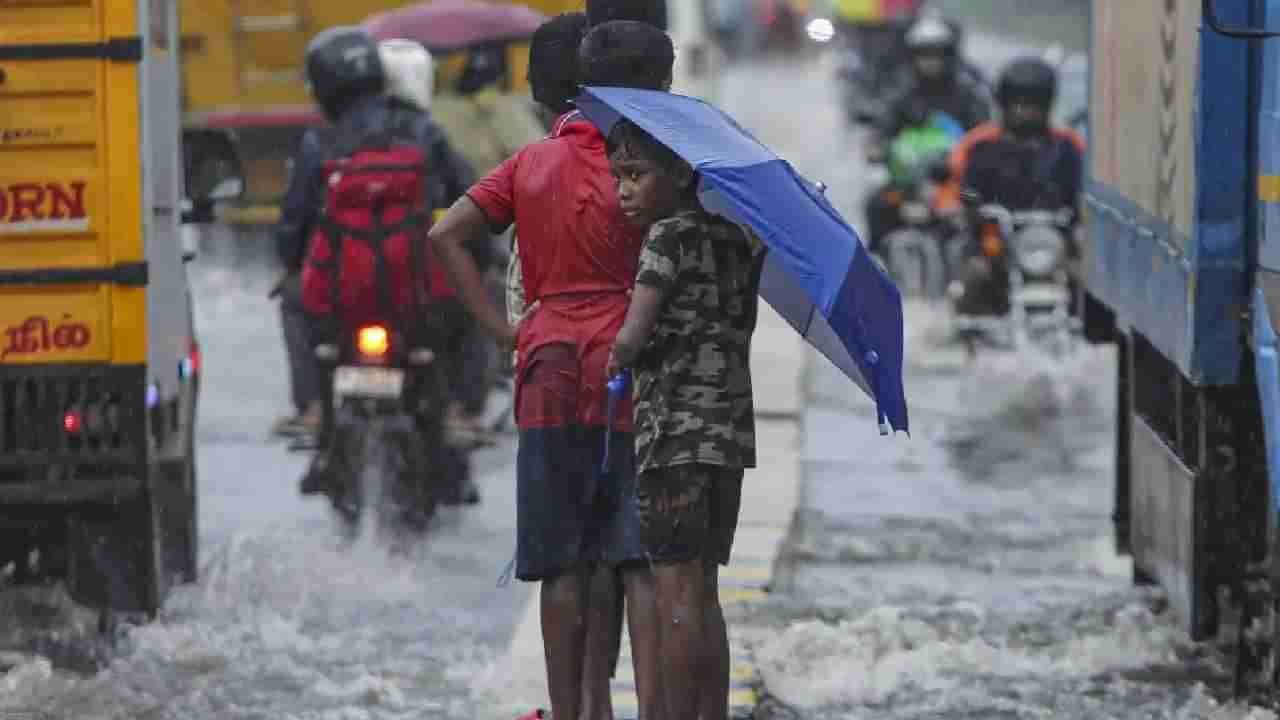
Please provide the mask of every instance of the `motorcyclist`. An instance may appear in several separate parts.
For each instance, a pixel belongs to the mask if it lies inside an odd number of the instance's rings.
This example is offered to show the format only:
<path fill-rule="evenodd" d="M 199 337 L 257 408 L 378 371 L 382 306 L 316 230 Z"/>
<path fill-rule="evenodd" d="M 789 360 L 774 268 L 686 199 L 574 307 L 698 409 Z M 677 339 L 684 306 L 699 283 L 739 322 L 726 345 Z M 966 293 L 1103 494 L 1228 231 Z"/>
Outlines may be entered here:
<path fill-rule="evenodd" d="M 425 150 L 431 169 L 425 189 L 427 207 L 445 208 L 461 196 L 474 180 L 474 172 L 453 149 L 442 130 L 425 114 L 385 95 L 386 74 L 376 43 L 363 29 L 341 26 L 323 31 L 313 39 L 307 50 L 306 71 L 314 98 L 331 126 L 309 129 L 302 138 L 282 210 L 282 218 L 274 233 L 279 259 L 291 275 L 300 274 L 312 234 L 325 204 L 324 164 L 334 158 L 341 140 L 382 131 L 411 139 Z M 303 494 L 322 492 L 323 474 L 309 471 L 301 482 Z M 313 353 L 315 344 L 323 340 L 321 327 L 311 324 L 307 346 L 289 348 L 290 353 Z"/>
<path fill-rule="evenodd" d="M 461 70 L 455 77 L 448 78 L 433 102 L 432 115 L 481 177 L 486 175 L 525 145 L 542 139 L 546 133 L 546 125 L 526 94 L 506 91 L 501 85 L 509 73 L 506 48 L 500 45 L 474 47 L 467 51 Z M 461 442 L 473 445 L 491 444 L 492 438 L 481 422 L 488 397 L 500 370 L 508 370 L 510 363 L 498 354 L 492 339 L 472 325 L 464 339 L 466 377 L 463 384 L 462 404 L 451 409 L 449 420 L 450 434 Z M 505 285 L 504 272 L 509 264 L 513 239 L 510 230 L 491 239 L 477 260 L 495 300 L 501 300 Z"/>
<path fill-rule="evenodd" d="M 862 88 L 869 96 L 858 95 L 848 110 L 851 119 L 860 125 L 875 116 L 875 109 L 867 105 L 877 103 L 885 87 L 892 87 L 896 67 L 903 56 L 903 34 L 914 21 L 919 11 L 920 0 L 833 0 L 833 17 L 839 35 L 846 47 L 840 74 L 846 81 Z"/>
<path fill-rule="evenodd" d="M 1001 122 L 985 124 L 969 132 L 951 153 L 951 179 L 940 202 L 955 213 L 987 203 L 999 204 L 1012 211 L 1072 209 L 1078 219 L 1085 147 L 1083 138 L 1074 130 L 1052 126 L 1051 115 L 1058 88 L 1057 72 L 1038 57 L 1015 60 L 999 76 L 996 94 L 1001 112 Z M 966 288 L 992 271 L 991 262 L 977 253 L 972 254 L 965 281 Z M 1072 242 L 1068 250 L 1074 260 L 1079 251 Z"/>
<path fill-rule="evenodd" d="M 889 142 L 924 113 L 940 112 L 946 114 L 967 131 L 987 121 L 991 116 L 991 98 L 979 73 L 961 58 L 960 37 L 956 26 L 937 16 L 925 16 L 911 26 L 905 37 L 910 73 L 892 94 L 886 104 L 886 111 L 874 124 L 873 148 L 869 152 L 872 160 L 881 159 L 885 143 Z"/>
<path fill-rule="evenodd" d="M 884 113 L 873 126 L 867 152 L 869 162 L 884 162 L 889 145 L 906 129 L 929 123 L 935 115 L 942 116 L 942 120 L 967 132 L 990 119 L 991 100 L 982 80 L 967 69 L 961 57 L 958 34 L 955 26 L 936 16 L 926 16 L 914 23 L 905 35 L 910 61 L 910 76 L 891 97 Z M 898 206 L 888 201 L 882 187 L 868 197 L 866 211 L 869 234 L 869 250 L 879 253 L 881 241 L 902 222 Z"/>

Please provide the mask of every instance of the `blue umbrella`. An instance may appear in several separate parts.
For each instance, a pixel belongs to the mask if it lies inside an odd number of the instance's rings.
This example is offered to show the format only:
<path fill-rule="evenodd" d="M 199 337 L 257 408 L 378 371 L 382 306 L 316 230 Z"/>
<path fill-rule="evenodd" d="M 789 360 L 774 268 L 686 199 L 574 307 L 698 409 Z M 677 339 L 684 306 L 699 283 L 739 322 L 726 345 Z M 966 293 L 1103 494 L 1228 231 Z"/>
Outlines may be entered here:
<path fill-rule="evenodd" d="M 576 102 L 579 109 L 606 135 L 620 118 L 629 119 L 690 163 L 701 175 L 700 198 L 707 209 L 753 229 L 770 249 L 761 281 L 761 295 L 802 336 L 875 400 L 881 433 L 909 430 L 903 381 L 903 314 L 901 296 L 895 285 L 872 260 L 853 229 L 826 199 L 822 188 L 810 182 L 726 114 L 704 101 L 671 93 L 616 88 L 586 87 Z"/>

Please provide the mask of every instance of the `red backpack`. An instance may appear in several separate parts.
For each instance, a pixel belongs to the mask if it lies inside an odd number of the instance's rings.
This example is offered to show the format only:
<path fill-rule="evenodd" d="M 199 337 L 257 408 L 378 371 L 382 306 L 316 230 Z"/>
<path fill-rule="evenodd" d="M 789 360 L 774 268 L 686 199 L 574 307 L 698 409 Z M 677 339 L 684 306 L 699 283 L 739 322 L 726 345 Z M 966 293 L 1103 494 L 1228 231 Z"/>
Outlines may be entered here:
<path fill-rule="evenodd" d="M 408 320 L 429 303 L 455 294 L 427 242 L 433 208 L 426 207 L 425 188 L 430 167 L 420 146 L 382 136 L 372 136 L 361 141 L 356 149 L 324 164 L 326 197 L 324 209 L 310 240 L 301 278 L 304 307 L 312 315 L 333 316 L 346 328 L 373 319 L 388 317 Z"/>

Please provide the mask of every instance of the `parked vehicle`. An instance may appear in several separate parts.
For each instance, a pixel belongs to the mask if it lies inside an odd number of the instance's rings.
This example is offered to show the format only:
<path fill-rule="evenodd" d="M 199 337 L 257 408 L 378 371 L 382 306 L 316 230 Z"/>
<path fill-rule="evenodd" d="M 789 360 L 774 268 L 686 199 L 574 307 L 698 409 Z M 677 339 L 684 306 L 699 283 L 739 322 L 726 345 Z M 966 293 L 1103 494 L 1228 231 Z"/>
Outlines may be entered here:
<path fill-rule="evenodd" d="M 1150 6 L 1124 2 L 1094 2 L 1088 181 L 1086 291 L 1103 309 L 1085 328 L 1089 337 L 1118 343 L 1115 530 L 1119 549 L 1132 555 L 1135 581 L 1159 583 L 1183 628 L 1195 640 L 1214 640 L 1235 653 L 1236 690 L 1275 692 L 1280 656 L 1276 602 L 1280 588 L 1280 376 L 1276 330 L 1280 325 L 1280 228 L 1276 224 L 1280 160 L 1276 120 L 1280 104 L 1280 41 L 1264 29 L 1280 27 L 1280 3 L 1270 0 L 1244 2 L 1202 1 Z M 1157 89 L 1146 81 L 1151 77 L 1165 78 Z M 1151 68 L 1149 73 L 1128 72 L 1135 66 Z"/>
<path fill-rule="evenodd" d="M 210 220 L 214 201 L 232 199 L 243 186 L 232 157 L 205 163 L 183 183 L 193 157 L 180 144 L 179 26 L 173 0 L 93 4 L 73 13 L 61 4 L 0 4 L 0 124 L 5 128 L 0 150 L 0 353 L 0 564 L 8 584 L 63 580 L 72 599 L 103 611 L 104 621 L 116 613 L 155 614 L 174 585 L 195 580 L 198 572 L 196 410 L 201 368 L 185 262 L 195 257 L 182 248 L 179 223 Z"/>

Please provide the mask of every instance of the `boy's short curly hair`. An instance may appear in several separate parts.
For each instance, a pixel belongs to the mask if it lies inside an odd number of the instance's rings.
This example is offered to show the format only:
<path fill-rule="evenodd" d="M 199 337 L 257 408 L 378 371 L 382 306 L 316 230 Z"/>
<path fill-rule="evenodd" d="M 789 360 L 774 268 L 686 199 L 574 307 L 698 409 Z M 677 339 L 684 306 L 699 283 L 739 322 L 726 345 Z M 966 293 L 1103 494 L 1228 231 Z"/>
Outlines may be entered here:
<path fill-rule="evenodd" d="M 670 148 L 659 141 L 633 121 L 623 119 L 616 122 L 606 139 L 606 151 L 611 156 L 620 149 L 631 156 L 648 160 L 668 175 L 672 175 L 682 170 L 692 172 L 690 165 Z"/>
<path fill-rule="evenodd" d="M 586 9 L 590 25 L 594 27 L 608 22 L 622 20 L 644 22 L 664 31 L 668 29 L 667 0 L 587 0 Z"/>
<path fill-rule="evenodd" d="M 649 24 L 636 21 L 611 21 L 593 28 L 582 41 L 578 62 L 579 80 L 582 85 L 622 87 L 653 90 L 667 90 L 671 81 L 675 55 L 672 41 L 666 33 Z"/>
<path fill-rule="evenodd" d="M 588 19 L 586 13 L 574 12 L 559 15 L 542 24 L 531 37 L 528 76 L 534 100 L 559 115 L 572 110 L 571 101 L 578 95 L 578 50 L 588 30 Z"/>

